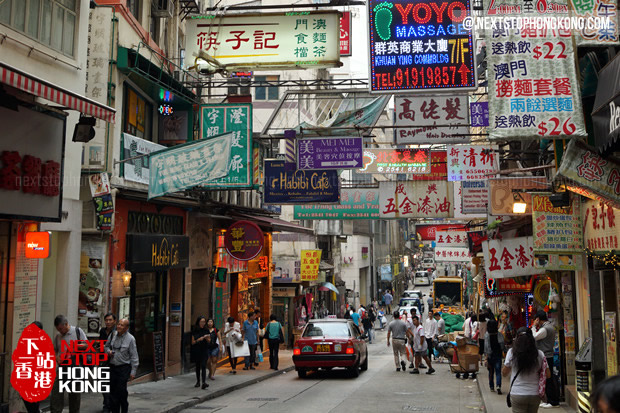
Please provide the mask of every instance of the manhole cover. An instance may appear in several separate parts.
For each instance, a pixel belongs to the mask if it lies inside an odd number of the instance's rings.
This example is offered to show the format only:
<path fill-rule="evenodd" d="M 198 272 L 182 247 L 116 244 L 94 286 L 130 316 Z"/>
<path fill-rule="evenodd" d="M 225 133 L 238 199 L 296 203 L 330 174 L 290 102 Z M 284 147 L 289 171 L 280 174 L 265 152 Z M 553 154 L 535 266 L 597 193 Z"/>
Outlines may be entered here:
<path fill-rule="evenodd" d="M 247 401 L 274 401 L 278 400 L 278 398 L 248 398 Z"/>
<path fill-rule="evenodd" d="M 434 411 L 436 410 L 435 407 L 431 406 L 415 406 L 405 405 L 403 408 L 403 410 L 408 411 L 421 412 L 430 411 Z"/>

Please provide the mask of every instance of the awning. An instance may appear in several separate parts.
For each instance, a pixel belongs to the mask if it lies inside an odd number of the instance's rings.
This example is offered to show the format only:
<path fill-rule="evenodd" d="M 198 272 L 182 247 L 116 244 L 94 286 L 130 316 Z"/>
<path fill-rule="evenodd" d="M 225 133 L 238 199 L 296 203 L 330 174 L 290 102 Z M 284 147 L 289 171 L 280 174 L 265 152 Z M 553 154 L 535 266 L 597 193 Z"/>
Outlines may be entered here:
<path fill-rule="evenodd" d="M 259 225 L 267 228 L 273 231 L 292 232 L 313 235 L 314 233 L 313 229 L 304 227 L 300 225 L 294 224 L 280 219 L 261 216 L 256 216 L 241 214 L 235 214 L 244 219 L 245 219 L 257 222 Z"/>
<path fill-rule="evenodd" d="M 23 91 L 37 96 L 71 109 L 78 111 L 86 115 L 92 116 L 103 120 L 107 122 L 114 123 L 116 110 L 112 108 L 48 82 L 4 63 L 0 61 L 0 81 L 5 84 Z"/>
<path fill-rule="evenodd" d="M 620 136 L 620 55 L 618 55 L 599 72 L 598 84 L 592 116 L 594 127 L 594 132 L 597 151 L 603 152 L 614 144 Z"/>
<path fill-rule="evenodd" d="M 319 270 L 333 270 L 335 267 L 327 262 L 325 261 L 320 261 L 319 268 Z"/>
<path fill-rule="evenodd" d="M 331 283 L 327 282 L 322 282 L 319 288 L 320 291 L 326 291 L 330 290 L 336 293 L 337 294 L 339 294 L 339 290 Z"/>

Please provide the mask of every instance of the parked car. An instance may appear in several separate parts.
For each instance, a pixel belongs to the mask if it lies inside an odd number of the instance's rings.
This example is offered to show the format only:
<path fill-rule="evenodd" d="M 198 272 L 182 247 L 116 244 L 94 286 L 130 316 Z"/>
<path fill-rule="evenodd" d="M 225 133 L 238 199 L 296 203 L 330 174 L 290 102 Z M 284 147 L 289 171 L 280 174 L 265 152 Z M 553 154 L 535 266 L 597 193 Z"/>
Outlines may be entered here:
<path fill-rule="evenodd" d="M 297 341 L 293 350 L 293 361 L 299 377 L 305 378 L 308 371 L 321 369 L 344 368 L 350 372 L 352 376 L 357 377 L 360 371 L 365 371 L 368 367 L 368 352 L 365 337 L 360 330 L 351 320 L 343 319 L 321 319 L 313 320 L 306 325 L 301 336 Z"/>
<path fill-rule="evenodd" d="M 417 307 L 420 312 L 423 313 L 424 311 L 424 304 L 422 300 L 420 298 L 416 297 L 408 297 L 406 298 L 401 298 L 399 302 L 399 308 L 402 307 Z"/>

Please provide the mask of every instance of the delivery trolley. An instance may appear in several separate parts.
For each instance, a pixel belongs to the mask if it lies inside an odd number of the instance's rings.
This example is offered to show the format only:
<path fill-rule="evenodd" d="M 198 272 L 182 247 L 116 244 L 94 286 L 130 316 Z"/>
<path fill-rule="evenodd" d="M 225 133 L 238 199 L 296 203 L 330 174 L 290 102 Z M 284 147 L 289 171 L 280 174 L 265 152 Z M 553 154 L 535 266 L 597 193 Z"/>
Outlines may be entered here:
<path fill-rule="evenodd" d="M 457 345 L 454 349 L 454 354 L 450 368 L 452 373 L 456 373 L 456 378 L 461 378 L 461 374 L 465 380 L 470 377 L 475 379 L 479 369 L 480 358 L 479 351 L 479 347 L 474 344 L 469 344 L 465 338 L 457 338 Z"/>

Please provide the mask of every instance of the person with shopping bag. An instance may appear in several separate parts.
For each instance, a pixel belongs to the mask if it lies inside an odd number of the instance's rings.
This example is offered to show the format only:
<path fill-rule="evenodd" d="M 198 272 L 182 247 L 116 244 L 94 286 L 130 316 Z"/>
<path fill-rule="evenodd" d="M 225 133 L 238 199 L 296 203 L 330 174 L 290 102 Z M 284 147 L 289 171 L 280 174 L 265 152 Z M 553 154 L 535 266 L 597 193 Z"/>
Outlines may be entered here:
<path fill-rule="evenodd" d="M 275 314 L 270 314 L 270 322 L 266 326 L 265 330 L 265 335 L 268 341 L 269 350 L 270 352 L 269 357 L 270 369 L 278 370 L 279 358 L 279 347 L 283 340 L 284 334 L 282 325 L 278 322 Z"/>
<path fill-rule="evenodd" d="M 247 342 L 249 349 L 249 355 L 245 357 L 244 361 L 245 365 L 243 370 L 249 370 L 247 369 L 255 370 L 255 366 L 254 366 L 256 354 L 256 350 L 258 345 L 259 337 L 259 328 L 258 323 L 255 319 L 255 314 L 253 311 L 249 311 L 247 320 L 243 324 L 242 335 L 243 333 L 243 340 Z"/>
<path fill-rule="evenodd" d="M 241 325 L 232 317 L 228 317 L 224 329 L 224 334 L 226 341 L 226 345 L 228 350 L 229 358 L 231 369 L 230 374 L 236 374 L 237 357 L 233 354 L 237 343 L 242 342 Z"/>

